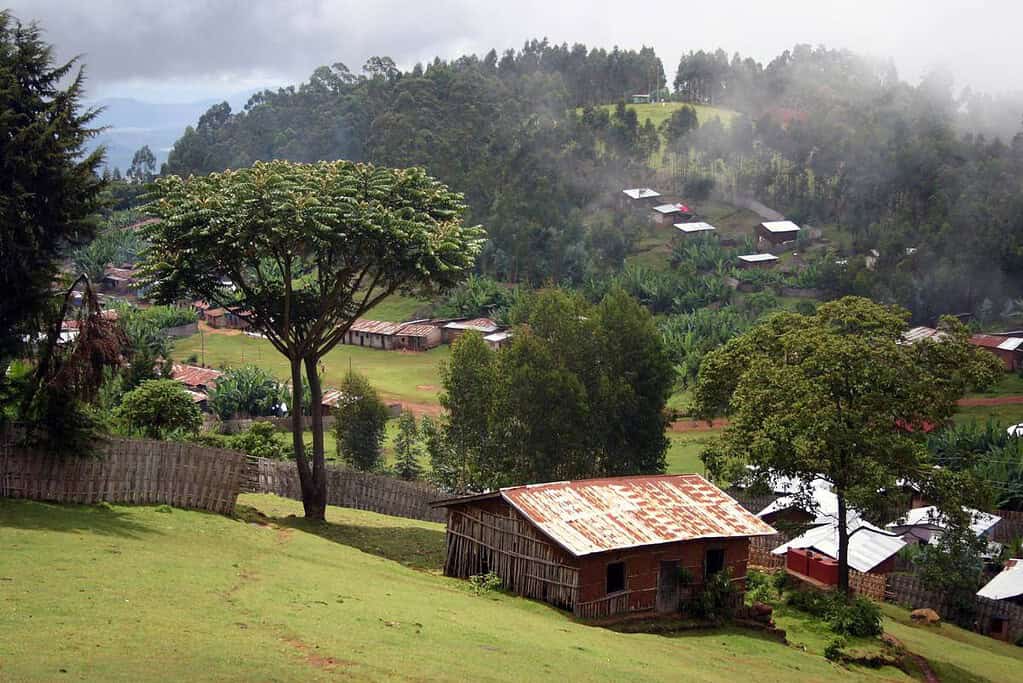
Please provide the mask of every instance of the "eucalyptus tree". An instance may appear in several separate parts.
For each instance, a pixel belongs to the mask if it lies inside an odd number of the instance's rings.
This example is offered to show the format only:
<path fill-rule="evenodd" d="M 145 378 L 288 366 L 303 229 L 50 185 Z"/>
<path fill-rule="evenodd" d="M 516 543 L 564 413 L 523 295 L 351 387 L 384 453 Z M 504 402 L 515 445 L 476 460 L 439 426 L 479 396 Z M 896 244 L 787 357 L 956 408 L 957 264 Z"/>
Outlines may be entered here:
<path fill-rule="evenodd" d="M 305 165 L 283 161 L 258 162 L 251 167 L 200 176 L 158 178 L 150 188 L 148 212 L 160 220 L 145 227 L 150 243 L 143 270 L 156 298 L 168 301 L 191 296 L 231 310 L 264 334 L 270 343 L 289 360 L 293 406 L 300 405 L 303 371 L 311 394 L 312 451 L 311 462 L 303 445 L 301 411 L 292 411 L 295 454 L 307 518 L 323 519 L 327 502 L 320 378 L 316 367 L 321 358 L 341 341 L 351 324 L 387 296 L 399 290 L 428 297 L 456 285 L 468 275 L 483 244 L 483 228 L 463 224 L 463 197 L 431 177 L 422 168 L 392 169 L 340 160 Z"/>

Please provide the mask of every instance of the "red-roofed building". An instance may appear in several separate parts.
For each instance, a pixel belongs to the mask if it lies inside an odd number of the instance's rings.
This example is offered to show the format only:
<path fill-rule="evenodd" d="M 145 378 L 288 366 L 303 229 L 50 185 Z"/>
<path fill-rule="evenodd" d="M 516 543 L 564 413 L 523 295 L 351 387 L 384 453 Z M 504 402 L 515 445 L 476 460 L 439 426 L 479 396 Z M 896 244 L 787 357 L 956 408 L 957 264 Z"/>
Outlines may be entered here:
<path fill-rule="evenodd" d="M 983 349 L 997 356 L 1008 371 L 1014 371 L 1023 367 L 1023 338 L 1017 337 L 1010 337 L 999 335 L 975 334 L 970 339 L 970 343 Z"/>
<path fill-rule="evenodd" d="M 220 371 L 210 368 L 176 363 L 172 365 L 171 378 L 179 382 L 192 391 L 206 393 L 216 385 L 216 381 L 224 374 Z"/>
<path fill-rule="evenodd" d="M 635 612 L 677 612 L 714 575 L 727 569 L 740 587 L 744 586 L 750 537 L 775 534 L 773 529 L 699 474 L 620 477 L 512 487 L 489 493 L 434 502 L 434 506 L 447 509 L 447 575 L 464 578 L 493 571 L 508 590 L 573 611 L 578 617 L 597 618 Z"/>

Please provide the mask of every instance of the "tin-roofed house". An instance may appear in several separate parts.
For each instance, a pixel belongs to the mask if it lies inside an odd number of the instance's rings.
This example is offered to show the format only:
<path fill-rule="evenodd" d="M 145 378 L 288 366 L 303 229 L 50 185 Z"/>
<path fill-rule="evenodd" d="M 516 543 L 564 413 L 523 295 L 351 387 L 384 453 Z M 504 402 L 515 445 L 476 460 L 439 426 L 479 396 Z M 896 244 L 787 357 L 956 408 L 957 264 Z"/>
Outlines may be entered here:
<path fill-rule="evenodd" d="M 355 319 L 342 339 L 342 343 L 359 346 L 388 350 L 394 348 L 395 342 L 395 334 L 401 325 L 397 323 L 364 319 Z"/>
<path fill-rule="evenodd" d="M 784 221 L 768 221 L 760 223 L 756 229 L 756 233 L 759 239 L 766 241 L 769 245 L 778 245 L 796 241 L 800 232 L 801 228 L 791 221 L 782 220 Z"/>
<path fill-rule="evenodd" d="M 1023 367 L 1023 338 L 998 335 L 976 334 L 971 336 L 970 343 L 991 353 L 999 358 L 1007 371 L 1016 371 Z"/>
<path fill-rule="evenodd" d="M 751 537 L 774 534 L 773 529 L 703 477 L 693 474 L 619 477 L 512 487 L 482 494 L 434 502 L 434 506 L 447 508 L 447 547 L 445 574 L 464 578 L 493 571 L 510 591 L 573 611 L 578 617 L 595 618 L 638 612 L 679 612 L 687 596 L 695 595 L 710 577 L 727 569 L 740 587 L 744 586 Z"/>
<path fill-rule="evenodd" d="M 675 223 L 674 226 L 682 235 L 687 236 L 693 235 L 700 236 L 710 236 L 716 234 L 716 228 L 711 224 L 704 222 L 696 221 L 692 222 Z"/>
<path fill-rule="evenodd" d="M 444 325 L 442 329 L 444 343 L 451 343 L 463 335 L 466 331 L 475 331 L 485 336 L 491 334 L 500 330 L 500 326 L 494 320 L 484 317 L 465 320 L 458 320 L 449 322 Z"/>
<path fill-rule="evenodd" d="M 655 224 L 662 226 L 672 226 L 677 223 L 685 221 L 691 218 L 693 214 L 688 206 L 682 203 L 667 203 L 658 205 L 653 207 L 653 220 Z"/>
<path fill-rule="evenodd" d="M 621 208 L 626 209 L 631 207 L 642 206 L 642 207 L 651 206 L 655 203 L 660 203 L 661 193 L 649 188 L 634 188 L 630 189 L 624 189 L 619 196 L 619 204 Z"/>
<path fill-rule="evenodd" d="M 442 335 L 440 327 L 431 323 L 419 321 L 415 321 L 401 324 L 394 334 L 393 348 L 415 351 L 425 351 L 441 345 Z"/>

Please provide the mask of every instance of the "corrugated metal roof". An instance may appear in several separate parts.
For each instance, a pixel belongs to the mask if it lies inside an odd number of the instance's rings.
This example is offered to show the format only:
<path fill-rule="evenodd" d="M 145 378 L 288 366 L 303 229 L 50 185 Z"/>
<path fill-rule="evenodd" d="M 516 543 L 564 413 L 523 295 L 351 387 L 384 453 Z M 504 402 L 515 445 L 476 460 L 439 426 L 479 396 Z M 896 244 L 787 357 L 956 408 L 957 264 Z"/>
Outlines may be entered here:
<path fill-rule="evenodd" d="M 903 342 L 910 344 L 915 343 L 924 339 L 930 339 L 939 340 L 945 337 L 946 333 L 940 331 L 934 328 L 922 326 L 918 326 L 910 329 L 902 335 Z"/>
<path fill-rule="evenodd" d="M 674 227 L 685 233 L 692 233 L 717 230 L 715 227 L 705 222 L 692 222 L 690 223 L 678 223 L 674 224 Z"/>
<path fill-rule="evenodd" d="M 1003 570 L 977 592 L 978 596 L 996 600 L 1008 599 L 1023 595 L 1023 559 L 1014 558 L 1007 561 Z"/>
<path fill-rule="evenodd" d="M 488 318 L 482 317 L 463 321 L 456 321 L 450 322 L 445 325 L 445 329 L 460 330 L 474 330 L 486 333 L 496 332 L 500 328 L 494 321 Z"/>
<path fill-rule="evenodd" d="M 635 188 L 633 189 L 626 189 L 622 192 L 634 200 L 659 197 L 660 193 L 649 188 Z"/>
<path fill-rule="evenodd" d="M 439 330 L 435 325 L 424 323 L 407 323 L 400 326 L 395 335 L 414 337 L 427 337 Z"/>
<path fill-rule="evenodd" d="M 551 483 L 501 489 L 499 494 L 550 538 L 575 556 L 633 547 L 705 538 L 724 538 L 774 534 L 774 529 L 744 509 L 740 504 L 698 474 L 623 477 Z"/>
<path fill-rule="evenodd" d="M 846 526 L 849 532 L 848 562 L 850 567 L 862 572 L 868 572 L 898 552 L 908 544 L 899 536 L 883 530 L 870 524 L 857 516 L 849 520 Z M 789 548 L 811 548 L 838 560 L 838 523 L 834 522 L 812 529 L 773 550 L 771 554 L 784 555 Z"/>
<path fill-rule="evenodd" d="M 814 515 L 814 524 L 829 524 L 836 520 L 838 515 L 838 500 L 837 495 L 827 488 L 828 484 L 820 480 L 811 481 L 810 500 L 805 501 L 809 505 L 803 505 L 798 496 L 789 495 L 781 496 L 757 513 L 757 516 L 762 518 L 766 515 L 788 509 L 801 509 L 810 514 Z M 793 482 L 794 492 L 800 488 L 802 482 Z M 848 510 L 851 515 L 859 514 L 852 510 Z"/>
<path fill-rule="evenodd" d="M 188 394 L 193 403 L 201 403 L 208 400 L 207 394 L 202 393 L 189 390 L 185 390 L 186 394 Z"/>
<path fill-rule="evenodd" d="M 483 337 L 486 342 L 497 343 L 510 339 L 512 335 L 512 331 L 502 331 L 489 334 Z"/>
<path fill-rule="evenodd" d="M 223 372 L 210 368 L 180 364 L 176 363 L 172 365 L 171 378 L 187 386 L 203 386 L 210 387 L 215 386 L 217 379 L 222 376 Z"/>
<path fill-rule="evenodd" d="M 1009 337 L 996 347 L 1002 350 L 1013 351 L 1017 351 L 1022 343 L 1023 345 L 1023 338 L 1015 337 Z"/>
<path fill-rule="evenodd" d="M 356 319 L 351 325 L 350 330 L 356 332 L 368 333 L 384 335 L 393 335 L 401 326 L 400 324 L 391 322 L 370 320 L 366 319 Z"/>
<path fill-rule="evenodd" d="M 684 204 L 678 203 L 669 203 L 667 204 L 659 205 L 654 207 L 653 210 L 663 214 L 680 213 L 690 213 L 689 207 Z"/>
<path fill-rule="evenodd" d="M 779 257 L 767 253 L 762 254 L 756 254 L 742 255 L 738 256 L 739 260 L 750 263 L 756 263 L 777 261 Z"/>
<path fill-rule="evenodd" d="M 774 233 L 779 233 L 796 232 L 800 231 L 800 227 L 791 221 L 785 220 L 781 221 L 771 221 L 760 223 L 768 231 Z"/>
<path fill-rule="evenodd" d="M 890 529 L 905 529 L 913 527 L 926 527 L 939 530 L 947 528 L 947 520 L 935 505 L 910 509 L 905 515 L 885 526 Z M 969 513 L 971 517 L 970 528 L 977 536 L 981 536 L 1001 521 L 1001 517 L 974 509 L 964 507 L 963 511 Z"/>

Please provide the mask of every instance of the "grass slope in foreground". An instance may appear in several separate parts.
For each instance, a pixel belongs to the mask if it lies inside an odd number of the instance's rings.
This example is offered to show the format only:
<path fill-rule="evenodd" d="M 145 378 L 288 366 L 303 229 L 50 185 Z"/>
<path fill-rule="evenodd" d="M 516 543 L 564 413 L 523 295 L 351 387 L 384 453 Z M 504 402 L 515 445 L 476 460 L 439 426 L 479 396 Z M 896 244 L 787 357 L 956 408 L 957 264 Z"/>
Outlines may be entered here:
<path fill-rule="evenodd" d="M 680 680 L 713 681 L 745 679 L 754 671 L 758 681 L 905 679 L 899 670 L 843 669 L 816 655 L 735 630 L 693 632 L 677 637 L 618 633 L 577 623 L 563 613 L 539 603 L 501 594 L 473 596 L 464 582 L 439 576 L 444 534 L 440 525 L 331 507 L 326 525 L 305 525 L 298 503 L 269 496 L 243 496 L 240 502 L 270 516 L 241 508 L 243 520 L 162 507 L 64 506 L 0 499 L 0 520 L 5 548 L 0 557 L 0 680 L 47 680 L 325 680 L 340 677 L 377 680 Z M 918 637 L 938 653 L 944 649 L 938 636 L 924 632 Z M 988 658 L 981 644 L 953 643 Z M 988 670 L 979 662 L 975 674 L 983 677 Z"/>

